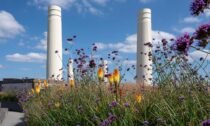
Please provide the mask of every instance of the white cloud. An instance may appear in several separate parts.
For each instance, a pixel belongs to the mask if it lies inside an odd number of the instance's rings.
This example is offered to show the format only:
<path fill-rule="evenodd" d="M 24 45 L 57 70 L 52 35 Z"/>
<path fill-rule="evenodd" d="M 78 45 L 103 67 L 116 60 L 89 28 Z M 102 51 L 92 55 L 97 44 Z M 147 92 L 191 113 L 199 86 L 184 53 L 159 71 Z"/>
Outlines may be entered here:
<path fill-rule="evenodd" d="M 206 9 L 205 11 L 204 9 L 204 13 L 206 17 L 210 17 L 210 9 Z"/>
<path fill-rule="evenodd" d="M 183 20 L 184 23 L 199 23 L 201 20 L 197 17 L 185 17 Z"/>
<path fill-rule="evenodd" d="M 123 61 L 123 64 L 130 65 L 136 65 L 136 60 L 127 60 Z"/>
<path fill-rule="evenodd" d="M 20 41 L 18 44 L 18 46 L 24 46 L 26 44 L 24 42 Z"/>
<path fill-rule="evenodd" d="M 95 15 L 100 15 L 104 13 L 102 11 L 98 9 L 98 6 L 105 6 L 110 2 L 112 1 L 117 2 L 123 2 L 126 0 L 33 0 L 33 2 L 28 3 L 34 5 L 35 5 L 39 8 L 43 9 L 47 9 L 48 5 L 57 5 L 61 7 L 66 10 L 67 9 L 72 8 L 76 8 L 79 13 L 87 12 Z"/>
<path fill-rule="evenodd" d="M 0 40 L 2 40 L 15 37 L 16 36 L 25 31 L 23 26 L 19 23 L 16 20 L 13 15 L 8 12 L 4 11 L 0 11 Z"/>
<path fill-rule="evenodd" d="M 17 53 L 9 55 L 6 55 L 6 59 L 10 61 L 17 62 L 33 62 L 40 63 L 45 61 L 46 59 L 46 54 L 42 53 L 37 53 L 31 52 L 27 54 L 21 54 Z"/>
<path fill-rule="evenodd" d="M 151 1 L 152 0 L 138 0 L 142 3 L 147 3 Z"/>
<path fill-rule="evenodd" d="M 104 6 L 105 4 L 106 6 L 106 3 L 110 0 L 92 0 L 96 3 Z"/>
<path fill-rule="evenodd" d="M 30 71 L 32 69 L 24 67 L 23 68 L 19 68 L 19 70 L 24 71 Z"/>
<path fill-rule="evenodd" d="M 206 57 L 206 60 L 210 61 L 210 55 L 207 55 L 206 53 L 203 52 L 198 50 L 194 51 L 193 52 L 189 53 L 189 59 L 191 60 L 189 62 L 193 62 L 194 60 L 200 59 L 202 57 L 202 58 L 205 58 Z M 208 52 L 208 50 L 203 50 Z M 207 57 L 206 56 L 207 56 Z"/>
<path fill-rule="evenodd" d="M 4 68 L 2 67 L 4 66 L 0 64 L 0 69 Z"/>
<path fill-rule="evenodd" d="M 35 48 L 40 49 L 46 51 L 47 49 L 47 32 L 45 32 L 44 33 L 43 32 L 44 38 L 40 40 L 41 41 L 37 44 Z"/>
<path fill-rule="evenodd" d="M 48 5 L 56 5 L 60 6 L 64 9 L 66 9 L 73 5 L 76 1 L 77 0 L 33 0 L 33 2 L 29 2 L 29 4 L 33 4 L 37 6 L 38 8 L 43 9 L 47 9 Z"/>
<path fill-rule="evenodd" d="M 180 33 L 191 33 L 195 32 L 195 29 L 191 27 L 185 27 L 181 29 L 174 28 L 173 30 Z"/>
<path fill-rule="evenodd" d="M 153 34 L 152 35 L 155 40 L 153 42 L 154 45 L 160 44 L 158 43 L 161 42 L 162 39 L 166 39 L 168 41 L 171 39 L 175 39 L 176 38 L 173 34 L 162 31 L 153 31 Z"/>
<path fill-rule="evenodd" d="M 137 42 L 137 34 L 133 34 L 131 35 L 126 37 L 124 42 L 112 43 L 107 43 L 97 42 L 96 45 L 97 46 L 99 50 L 106 49 L 112 49 L 117 50 L 121 52 L 128 53 L 136 53 L 137 46 L 136 48 Z M 160 31 L 154 31 L 153 30 L 152 35 L 155 40 L 153 42 L 154 45 L 157 45 L 163 38 L 167 40 L 169 40 L 176 37 L 172 34 L 166 32 Z"/>
<path fill-rule="evenodd" d="M 191 33 L 195 32 L 195 29 L 190 27 L 186 27 L 182 29 L 179 31 L 182 33 Z"/>

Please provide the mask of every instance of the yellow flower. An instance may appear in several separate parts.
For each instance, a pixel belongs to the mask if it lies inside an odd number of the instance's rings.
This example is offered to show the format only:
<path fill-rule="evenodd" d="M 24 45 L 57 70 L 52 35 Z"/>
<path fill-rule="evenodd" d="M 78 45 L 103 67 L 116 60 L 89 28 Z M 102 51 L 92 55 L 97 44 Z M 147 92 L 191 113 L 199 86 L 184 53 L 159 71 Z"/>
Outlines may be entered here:
<path fill-rule="evenodd" d="M 44 85 L 47 90 L 48 87 L 49 86 L 47 81 L 45 79 L 44 81 Z"/>
<path fill-rule="evenodd" d="M 96 107 L 96 111 L 98 112 L 99 111 L 99 107 L 97 105 Z"/>
<path fill-rule="evenodd" d="M 35 90 L 34 92 L 34 89 L 31 89 L 32 94 L 34 94 Z"/>
<path fill-rule="evenodd" d="M 104 72 L 102 68 L 99 68 L 98 71 L 98 76 L 99 80 L 102 80 L 104 76 Z"/>
<path fill-rule="evenodd" d="M 108 78 L 110 86 L 112 86 L 113 82 L 114 82 L 113 78 L 113 74 L 110 74 L 110 76 L 108 76 Z"/>
<path fill-rule="evenodd" d="M 65 90 L 65 86 L 63 85 L 59 85 L 57 88 L 58 92 L 61 93 Z"/>
<path fill-rule="evenodd" d="M 119 84 L 120 78 L 120 73 L 118 69 L 115 69 L 113 73 L 113 76 L 114 82 L 116 85 Z"/>
<path fill-rule="evenodd" d="M 56 102 L 55 105 L 56 108 L 59 108 L 60 107 L 60 103 L 58 102 Z"/>
<path fill-rule="evenodd" d="M 41 84 L 41 80 L 38 80 L 38 84 Z"/>
<path fill-rule="evenodd" d="M 141 103 L 142 99 L 142 95 L 138 94 L 135 96 L 135 98 L 137 103 Z"/>
<path fill-rule="evenodd" d="M 39 84 L 35 86 L 35 91 L 38 95 L 40 92 L 41 86 Z"/>
<path fill-rule="evenodd" d="M 72 89 L 75 85 L 74 80 L 70 80 L 69 83 L 69 84 Z"/>

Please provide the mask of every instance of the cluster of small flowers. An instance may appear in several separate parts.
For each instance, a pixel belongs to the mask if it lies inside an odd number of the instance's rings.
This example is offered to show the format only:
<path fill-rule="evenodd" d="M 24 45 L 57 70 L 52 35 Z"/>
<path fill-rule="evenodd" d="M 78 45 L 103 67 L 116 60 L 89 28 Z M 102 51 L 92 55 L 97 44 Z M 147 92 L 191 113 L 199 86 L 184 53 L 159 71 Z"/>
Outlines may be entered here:
<path fill-rule="evenodd" d="M 195 40 L 198 40 L 198 46 L 205 48 L 208 43 L 209 43 L 210 35 L 210 21 L 209 23 L 201 25 L 196 31 L 193 35 L 192 37 L 187 33 L 186 33 L 182 36 L 176 39 L 174 46 L 173 44 L 173 49 L 174 49 L 180 52 L 184 52 L 186 55 L 189 48 Z"/>
<path fill-rule="evenodd" d="M 110 114 L 109 117 L 100 123 L 99 126 L 107 126 L 111 124 L 111 123 L 117 119 L 118 118 L 114 115 Z"/>
<path fill-rule="evenodd" d="M 209 119 L 207 120 L 206 120 L 202 122 L 202 126 L 209 126 L 210 124 L 210 119 Z"/>
<path fill-rule="evenodd" d="M 92 45 L 92 51 L 96 51 L 95 52 L 97 51 L 97 47 L 94 42 Z"/>
<path fill-rule="evenodd" d="M 118 102 L 114 101 L 113 100 L 111 104 L 109 104 L 109 107 L 116 107 L 118 104 Z"/>
<path fill-rule="evenodd" d="M 191 13 L 193 15 L 200 15 L 198 14 L 203 13 L 205 8 L 208 8 L 209 0 L 194 0 L 191 5 L 191 9 L 190 7 Z"/>
<path fill-rule="evenodd" d="M 210 37 L 210 21 L 209 23 L 201 25 L 196 31 L 193 36 L 195 40 L 196 39 L 199 40 L 199 46 L 204 47 L 206 47 L 207 43 L 208 44 Z"/>
<path fill-rule="evenodd" d="M 19 101 L 19 103 L 27 102 L 29 99 L 33 97 L 32 95 L 28 95 L 28 92 L 26 91 L 21 91 L 17 96 L 17 97 Z"/>
<path fill-rule="evenodd" d="M 193 42 L 191 36 L 187 33 L 184 34 L 184 35 L 178 38 L 177 39 L 175 42 L 174 46 L 173 44 L 173 49 L 174 49 L 180 52 L 184 52 L 186 55 L 188 51 L 190 46 L 191 46 L 192 42 Z"/>
<path fill-rule="evenodd" d="M 130 104 L 127 102 L 123 104 L 125 105 L 124 106 L 128 108 L 129 106 L 130 108 Z"/>
<path fill-rule="evenodd" d="M 77 65 L 77 72 L 81 72 L 82 76 L 83 75 L 85 74 L 87 70 L 85 65 L 87 62 L 87 58 L 89 58 L 89 56 L 87 56 L 83 48 L 81 49 L 76 49 L 76 53 L 78 57 L 79 58 L 74 59 L 74 61 Z"/>

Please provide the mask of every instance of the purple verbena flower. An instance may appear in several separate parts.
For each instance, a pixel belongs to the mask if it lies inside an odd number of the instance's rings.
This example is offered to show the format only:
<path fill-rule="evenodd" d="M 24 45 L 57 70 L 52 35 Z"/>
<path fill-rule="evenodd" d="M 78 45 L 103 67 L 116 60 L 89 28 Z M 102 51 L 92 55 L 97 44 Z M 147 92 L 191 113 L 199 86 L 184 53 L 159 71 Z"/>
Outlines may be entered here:
<path fill-rule="evenodd" d="M 53 103 L 51 102 L 48 103 L 48 108 L 51 108 L 53 105 Z"/>
<path fill-rule="evenodd" d="M 196 31 L 193 36 L 195 39 L 199 40 L 199 46 L 204 47 L 208 44 L 208 40 L 210 39 L 210 21 L 208 24 L 204 24 L 199 27 Z"/>
<path fill-rule="evenodd" d="M 182 103 L 184 101 L 185 97 L 183 96 L 179 96 L 179 99 Z"/>
<path fill-rule="evenodd" d="M 98 126 L 107 126 L 117 119 L 118 118 L 114 115 L 110 114 L 108 118 L 101 122 Z"/>
<path fill-rule="evenodd" d="M 96 66 L 96 64 L 94 60 L 90 60 L 89 63 L 89 67 L 91 68 L 95 68 Z"/>
<path fill-rule="evenodd" d="M 207 1 L 209 0 L 193 0 L 192 4 L 191 2 L 191 8 L 190 6 L 191 13 L 192 15 L 196 15 L 196 16 L 200 14 L 201 13 L 203 13 L 205 8 L 207 8 L 208 4 Z"/>
<path fill-rule="evenodd" d="M 130 107 L 130 105 L 127 101 L 126 103 L 124 103 L 125 108 L 126 107 Z"/>
<path fill-rule="evenodd" d="M 176 39 L 174 46 L 173 44 L 173 49 L 174 49 L 180 52 L 187 54 L 187 52 L 189 49 L 189 48 L 193 41 L 189 34 L 187 33 L 184 34 L 184 35 Z"/>
<path fill-rule="evenodd" d="M 166 39 L 162 39 L 162 41 L 161 41 L 164 47 L 165 46 L 166 46 L 168 42 L 167 41 Z"/>
<path fill-rule="evenodd" d="M 144 125 L 148 125 L 149 123 L 146 119 L 143 123 Z"/>
<path fill-rule="evenodd" d="M 201 25 L 196 31 L 194 34 L 194 38 L 197 39 L 209 38 L 210 36 L 209 37 L 210 33 L 210 21 L 209 23 Z"/>
<path fill-rule="evenodd" d="M 108 105 L 111 107 L 115 107 L 119 104 L 115 101 L 112 101 L 112 103 Z"/>
<path fill-rule="evenodd" d="M 97 51 L 97 46 L 94 46 L 92 50 L 95 51 Z"/>
<path fill-rule="evenodd" d="M 206 120 L 202 122 L 202 126 L 210 126 L 210 119 Z"/>

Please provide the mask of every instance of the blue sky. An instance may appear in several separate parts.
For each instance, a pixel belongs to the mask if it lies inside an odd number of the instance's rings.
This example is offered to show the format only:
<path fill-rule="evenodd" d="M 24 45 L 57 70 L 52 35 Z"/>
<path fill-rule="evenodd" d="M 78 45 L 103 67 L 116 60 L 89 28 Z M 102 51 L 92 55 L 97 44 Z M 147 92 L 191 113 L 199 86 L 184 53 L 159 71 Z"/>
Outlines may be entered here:
<path fill-rule="evenodd" d="M 109 50 L 119 50 L 123 57 L 122 60 L 125 64 L 135 64 L 136 52 L 135 54 L 138 11 L 144 8 L 150 8 L 152 11 L 152 17 L 153 37 L 160 40 L 162 36 L 169 38 L 178 36 L 185 32 L 192 33 L 198 25 L 207 22 L 210 18 L 210 11 L 205 11 L 205 13 L 198 17 L 193 17 L 190 15 L 189 8 L 191 0 L 29 0 L 18 0 L 18 2 L 13 0 L 1 0 L 0 5 L 0 78 L 11 77 L 16 77 L 20 78 L 24 77 L 41 78 L 45 78 L 46 60 L 46 51 L 47 13 L 47 6 L 51 4 L 56 4 L 62 7 L 63 41 L 63 48 L 73 46 L 72 49 L 81 48 L 88 48 L 93 43 L 97 43 L 100 49 L 97 55 L 105 57 L 104 56 Z M 190 55 L 192 60 L 199 58 L 203 54 L 194 50 Z M 73 45 L 66 42 L 66 38 L 70 37 L 73 35 L 78 35 Z M 63 54 L 64 60 L 65 64 L 70 54 Z M 125 57 L 131 59 L 127 62 L 124 62 Z M 157 31 L 161 33 L 161 35 L 157 35 Z"/>

